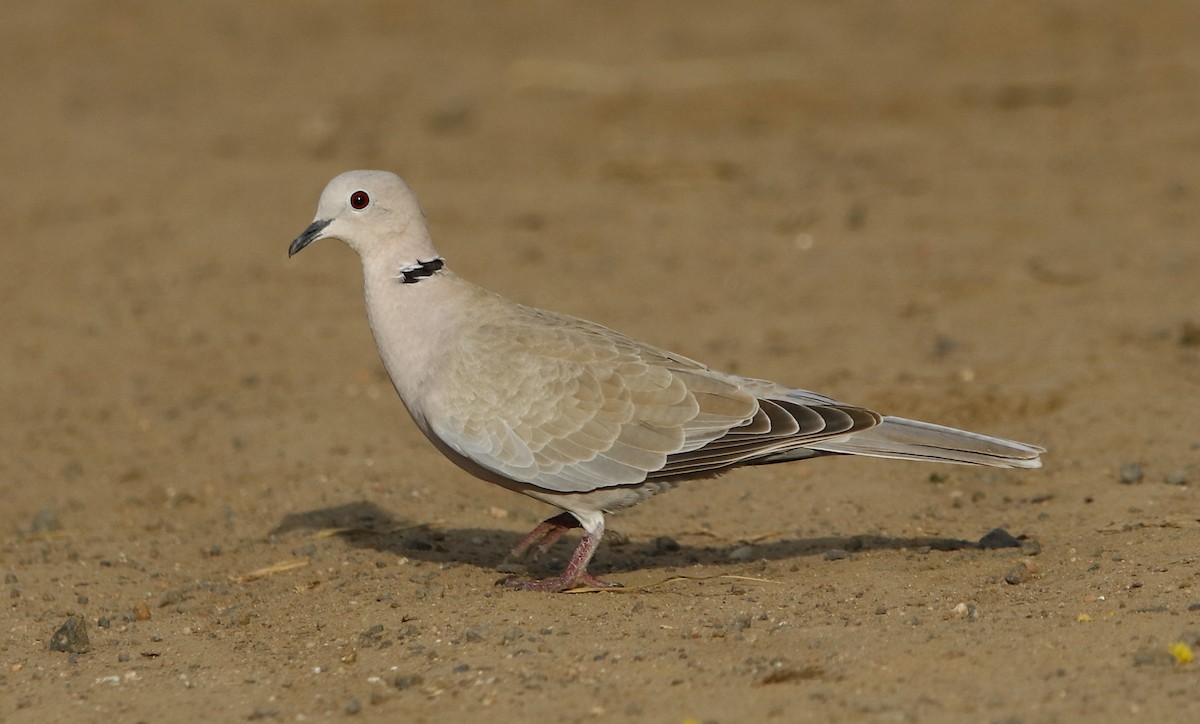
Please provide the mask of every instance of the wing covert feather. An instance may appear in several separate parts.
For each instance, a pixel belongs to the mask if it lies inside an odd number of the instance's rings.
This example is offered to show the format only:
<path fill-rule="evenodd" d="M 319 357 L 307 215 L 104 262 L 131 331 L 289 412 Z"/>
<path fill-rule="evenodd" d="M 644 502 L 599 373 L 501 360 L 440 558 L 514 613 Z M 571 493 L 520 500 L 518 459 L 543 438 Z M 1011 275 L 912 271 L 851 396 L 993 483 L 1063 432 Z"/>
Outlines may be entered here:
<path fill-rule="evenodd" d="M 458 336 L 456 354 L 428 394 L 433 403 L 422 411 L 430 432 L 459 453 L 499 475 L 555 492 L 570 493 L 640 483 L 648 478 L 695 477 L 876 425 L 880 416 L 806 391 L 782 388 L 769 382 L 719 374 L 694 361 L 636 341 L 593 324 L 519 306 L 520 313 L 504 320 L 482 323 Z"/>

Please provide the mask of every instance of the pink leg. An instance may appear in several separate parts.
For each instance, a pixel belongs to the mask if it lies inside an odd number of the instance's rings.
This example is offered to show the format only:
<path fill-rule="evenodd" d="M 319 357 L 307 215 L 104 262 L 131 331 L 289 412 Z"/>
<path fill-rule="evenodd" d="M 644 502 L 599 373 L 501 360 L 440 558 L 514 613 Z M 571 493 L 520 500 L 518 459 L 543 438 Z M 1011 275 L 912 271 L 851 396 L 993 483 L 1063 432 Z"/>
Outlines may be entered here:
<path fill-rule="evenodd" d="M 563 513 L 541 523 L 515 546 L 509 554 L 514 558 L 520 558 L 526 555 L 531 548 L 535 549 L 538 554 L 544 553 L 570 529 L 580 527 L 578 520 L 569 513 Z"/>
<path fill-rule="evenodd" d="M 538 580 L 523 581 L 510 579 L 504 582 L 504 586 L 516 589 L 555 592 L 565 591 L 579 584 L 601 588 L 620 587 L 621 584 L 602 581 L 587 573 L 587 567 L 603 535 L 603 522 L 594 533 L 585 533 L 562 574 L 556 577 Z M 544 540 L 548 535 L 555 535 L 555 540 L 567 530 L 567 526 L 556 523 L 562 515 L 542 523 L 527 539 L 544 526 L 549 526 L 539 537 Z M 579 527 L 576 520 L 573 527 Z"/>

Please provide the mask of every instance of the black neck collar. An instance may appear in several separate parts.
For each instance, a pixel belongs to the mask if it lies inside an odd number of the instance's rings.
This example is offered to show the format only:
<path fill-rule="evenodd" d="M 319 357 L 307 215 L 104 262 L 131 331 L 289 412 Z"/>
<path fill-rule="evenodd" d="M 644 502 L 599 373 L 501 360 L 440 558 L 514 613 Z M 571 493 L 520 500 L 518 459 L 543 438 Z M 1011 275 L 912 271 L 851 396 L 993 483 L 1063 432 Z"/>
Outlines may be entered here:
<path fill-rule="evenodd" d="M 432 276 L 443 268 L 445 264 L 443 258 L 438 257 L 427 261 L 419 261 L 415 264 L 400 268 L 398 278 L 402 284 L 413 284 L 419 282 L 421 279 Z"/>

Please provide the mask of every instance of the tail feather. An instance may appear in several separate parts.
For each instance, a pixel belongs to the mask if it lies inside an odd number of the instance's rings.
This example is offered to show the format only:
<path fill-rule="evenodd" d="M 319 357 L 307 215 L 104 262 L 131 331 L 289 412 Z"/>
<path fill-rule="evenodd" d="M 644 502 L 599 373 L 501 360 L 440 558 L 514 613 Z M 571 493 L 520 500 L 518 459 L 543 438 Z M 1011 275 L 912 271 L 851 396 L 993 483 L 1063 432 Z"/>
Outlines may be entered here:
<path fill-rule="evenodd" d="M 1032 469 L 1041 467 L 1040 454 L 1046 451 L 1042 447 L 939 425 L 896 417 L 885 416 L 879 425 L 843 438 L 814 443 L 808 447 L 824 452 L 860 455 L 887 458 L 981 465 L 995 467 Z"/>

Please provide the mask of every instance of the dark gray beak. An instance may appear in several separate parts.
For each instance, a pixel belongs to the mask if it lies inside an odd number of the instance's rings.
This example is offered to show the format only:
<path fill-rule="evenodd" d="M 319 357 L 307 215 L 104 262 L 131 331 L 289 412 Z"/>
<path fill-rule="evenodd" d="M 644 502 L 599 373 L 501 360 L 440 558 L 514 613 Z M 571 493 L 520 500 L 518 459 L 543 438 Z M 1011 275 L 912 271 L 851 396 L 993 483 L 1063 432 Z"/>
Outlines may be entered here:
<path fill-rule="evenodd" d="M 319 237 L 321 232 L 331 223 L 332 219 L 325 219 L 323 220 L 316 220 L 309 225 L 302 234 L 297 237 L 289 246 L 288 255 L 290 257 L 294 255 Z"/>

